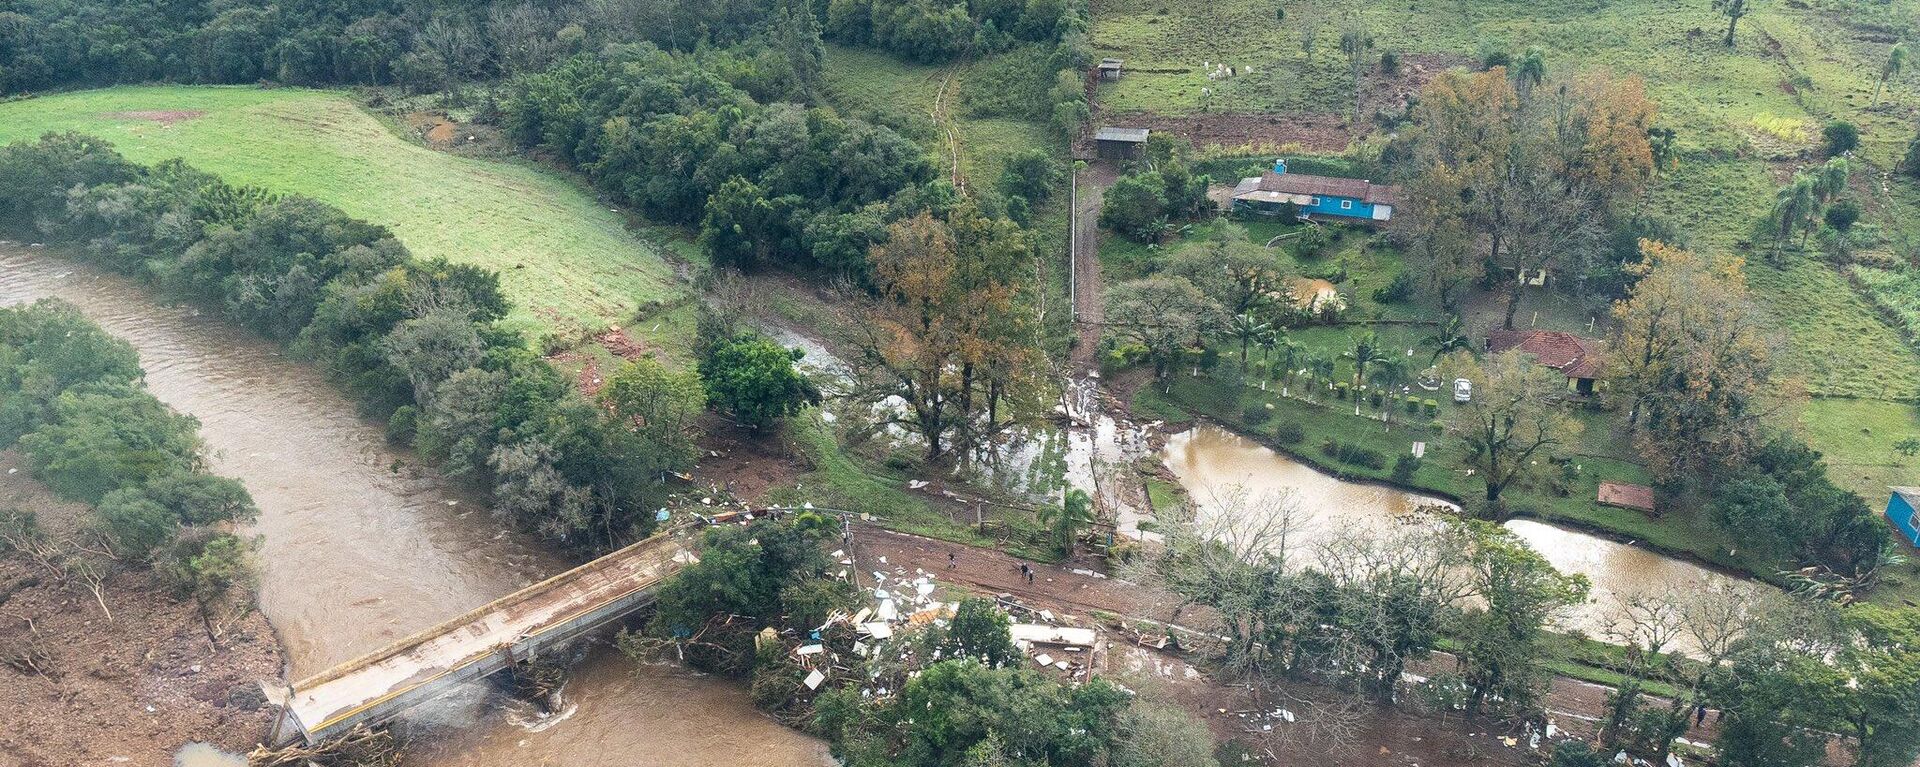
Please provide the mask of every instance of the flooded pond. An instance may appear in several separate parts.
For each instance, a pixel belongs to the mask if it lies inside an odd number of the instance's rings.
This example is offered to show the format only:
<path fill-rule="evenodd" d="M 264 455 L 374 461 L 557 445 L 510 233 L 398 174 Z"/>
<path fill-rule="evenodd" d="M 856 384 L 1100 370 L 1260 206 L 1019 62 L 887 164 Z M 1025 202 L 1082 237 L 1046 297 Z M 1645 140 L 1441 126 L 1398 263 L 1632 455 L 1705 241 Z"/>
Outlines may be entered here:
<path fill-rule="evenodd" d="M 190 307 L 163 306 L 126 280 L 35 251 L 0 246 L 0 306 L 58 296 L 139 350 L 149 389 L 163 402 L 200 420 L 214 472 L 243 480 L 262 510 L 253 532 L 262 537 L 260 605 L 285 643 L 293 678 L 309 675 L 486 603 L 565 568 L 543 545 L 501 528 L 487 512 L 486 502 L 413 467 L 410 457 L 387 446 L 381 425 L 363 419 L 313 368 L 282 358 L 277 347 Z M 588 659 L 568 689 L 576 714 L 560 722 L 531 722 L 477 684 L 414 716 L 428 733 L 409 762 L 418 765 L 658 764 L 662 765 L 831 764 L 823 744 L 762 717 L 739 687 L 665 668 L 633 676 L 623 659 L 604 651 Z"/>
<path fill-rule="evenodd" d="M 1233 495 L 1241 489 L 1253 500 L 1291 488 L 1297 492 L 1303 519 L 1298 520 L 1303 546 L 1350 529 L 1382 529 L 1402 522 L 1424 506 L 1453 506 L 1444 500 L 1384 486 L 1342 480 L 1217 426 L 1203 425 L 1169 438 L 1161 456 L 1195 502 L 1199 522 L 1207 524 L 1209 516 L 1233 508 Z M 1513 520 L 1504 524 L 1562 572 L 1586 575 L 1593 586 L 1588 602 L 1562 618 L 1562 625 L 1601 638 L 1616 619 L 1621 599 L 1645 595 L 1698 593 L 1705 584 L 1746 583 L 1698 565 L 1575 530 L 1531 520 Z"/>

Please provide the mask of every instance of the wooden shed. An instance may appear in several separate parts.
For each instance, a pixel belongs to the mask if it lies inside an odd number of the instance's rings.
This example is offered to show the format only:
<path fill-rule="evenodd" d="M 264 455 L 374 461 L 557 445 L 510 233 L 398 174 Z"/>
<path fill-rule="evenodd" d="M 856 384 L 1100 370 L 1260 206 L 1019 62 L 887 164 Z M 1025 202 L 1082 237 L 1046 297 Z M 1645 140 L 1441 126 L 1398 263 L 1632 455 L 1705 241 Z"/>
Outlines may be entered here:
<path fill-rule="evenodd" d="M 1096 67 L 1099 79 L 1103 81 L 1115 81 L 1121 78 L 1123 71 L 1123 60 L 1115 58 L 1103 58 Z"/>
<path fill-rule="evenodd" d="M 1149 135 L 1149 128 L 1131 128 L 1103 127 L 1098 130 L 1095 136 L 1096 155 L 1103 159 L 1131 159 L 1139 156 Z"/>

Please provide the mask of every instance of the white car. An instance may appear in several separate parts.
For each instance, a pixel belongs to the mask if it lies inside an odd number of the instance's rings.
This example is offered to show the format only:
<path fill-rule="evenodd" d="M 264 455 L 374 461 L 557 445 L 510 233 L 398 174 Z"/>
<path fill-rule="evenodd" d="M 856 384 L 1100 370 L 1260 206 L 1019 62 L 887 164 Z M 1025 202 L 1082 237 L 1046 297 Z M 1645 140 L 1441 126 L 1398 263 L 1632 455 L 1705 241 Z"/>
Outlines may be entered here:
<path fill-rule="evenodd" d="M 1465 378 L 1456 378 L 1453 383 L 1453 401 L 1457 403 L 1466 403 L 1470 401 L 1472 394 L 1472 389 L 1471 382 Z"/>

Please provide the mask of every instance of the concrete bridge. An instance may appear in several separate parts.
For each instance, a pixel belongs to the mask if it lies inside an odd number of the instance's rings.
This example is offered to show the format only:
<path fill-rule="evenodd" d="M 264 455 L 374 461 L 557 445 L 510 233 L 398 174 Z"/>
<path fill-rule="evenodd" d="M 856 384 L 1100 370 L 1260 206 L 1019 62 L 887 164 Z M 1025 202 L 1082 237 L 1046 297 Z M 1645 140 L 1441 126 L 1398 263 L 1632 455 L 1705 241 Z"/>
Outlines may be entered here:
<path fill-rule="evenodd" d="M 696 527 L 684 523 L 396 642 L 377 651 L 293 683 L 289 689 L 278 690 L 285 703 L 275 739 L 282 744 L 299 738 L 313 744 L 361 725 L 377 725 L 463 681 L 480 678 L 605 625 L 652 601 L 654 588 L 686 565 L 698 561 L 695 553 Z"/>

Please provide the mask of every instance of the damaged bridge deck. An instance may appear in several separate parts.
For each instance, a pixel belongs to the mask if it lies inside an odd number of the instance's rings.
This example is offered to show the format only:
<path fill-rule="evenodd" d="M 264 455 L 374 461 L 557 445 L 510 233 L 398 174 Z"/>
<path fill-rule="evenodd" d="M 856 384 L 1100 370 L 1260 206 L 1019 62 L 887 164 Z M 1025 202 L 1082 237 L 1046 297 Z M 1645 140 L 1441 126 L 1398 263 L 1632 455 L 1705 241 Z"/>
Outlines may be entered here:
<path fill-rule="evenodd" d="M 375 725 L 464 681 L 483 677 L 548 647 L 570 640 L 620 617 L 651 601 L 654 588 L 686 564 L 696 561 L 690 529 L 681 526 L 656 535 L 514 593 L 369 654 L 294 683 L 286 694 L 285 720 L 293 726 L 282 734 L 314 743 L 362 725 Z"/>

